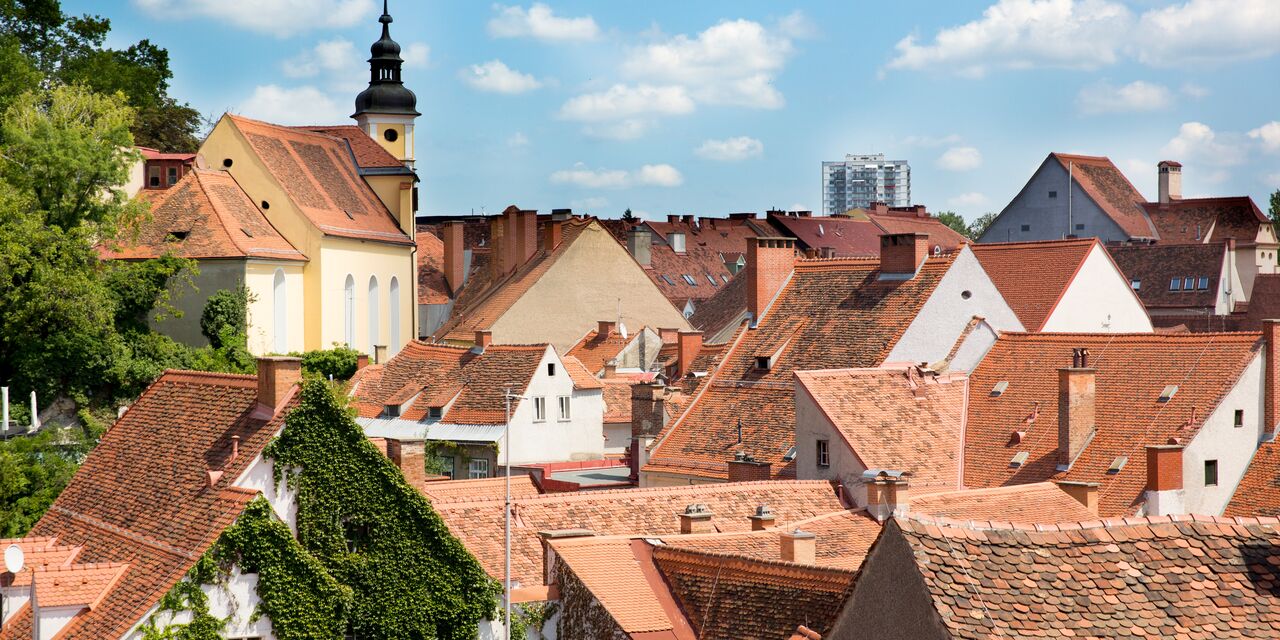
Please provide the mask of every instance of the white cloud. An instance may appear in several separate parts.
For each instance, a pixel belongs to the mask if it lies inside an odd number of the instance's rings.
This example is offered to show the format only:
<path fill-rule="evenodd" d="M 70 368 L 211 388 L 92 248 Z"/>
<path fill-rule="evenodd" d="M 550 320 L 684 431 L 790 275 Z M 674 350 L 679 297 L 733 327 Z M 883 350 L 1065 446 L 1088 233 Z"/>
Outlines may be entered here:
<path fill-rule="evenodd" d="M 632 140 L 640 137 L 653 126 L 655 117 L 689 114 L 695 110 L 695 103 L 682 86 L 629 85 L 616 84 L 604 91 L 576 96 L 565 102 L 558 113 L 561 118 L 585 123 L 584 131 L 588 136 L 617 140 Z"/>
<path fill-rule="evenodd" d="M 935 147 L 958 144 L 962 141 L 962 137 L 956 134 L 950 134 L 943 136 L 918 136 L 912 135 L 902 139 L 901 144 L 905 146 L 924 147 Z"/>
<path fill-rule="evenodd" d="M 409 44 L 402 50 L 402 56 L 404 63 L 407 67 L 426 67 L 430 58 L 430 47 L 426 43 L 418 42 L 414 42 Z"/>
<path fill-rule="evenodd" d="M 804 39 L 816 37 L 820 31 L 818 27 L 806 14 L 799 10 L 797 10 L 778 20 L 778 31 L 782 34 L 789 37 L 797 39 Z"/>
<path fill-rule="evenodd" d="M 541 3 L 535 3 L 528 9 L 518 6 L 494 5 L 499 14 L 488 22 L 488 32 L 492 37 L 501 38 L 529 37 L 546 41 L 582 41 L 593 40 L 599 37 L 600 30 L 594 19 L 590 16 L 572 18 L 558 17 L 548 5 Z"/>
<path fill-rule="evenodd" d="M 639 138 L 652 128 L 654 121 L 650 119 L 633 118 L 609 123 L 600 123 L 588 124 L 583 127 L 583 132 L 589 137 L 621 141 L 635 140 Z"/>
<path fill-rule="evenodd" d="M 523 132 L 516 132 L 507 139 L 506 143 L 508 147 L 514 149 L 526 147 L 531 143 L 528 138 Z"/>
<path fill-rule="evenodd" d="M 641 186 L 676 187 L 683 183 L 683 176 L 677 169 L 668 164 L 645 165 L 634 171 L 602 169 L 590 169 L 581 163 L 577 163 L 572 169 L 555 171 L 550 177 L 551 182 L 558 184 L 567 184 L 583 188 L 602 189 L 618 189 Z"/>
<path fill-rule="evenodd" d="M 966 192 L 948 199 L 948 205 L 954 207 L 977 207 L 987 203 L 988 199 L 984 194 L 976 192 Z"/>
<path fill-rule="evenodd" d="M 738 161 L 761 156 L 765 148 L 761 141 L 747 136 L 739 136 L 720 140 L 710 139 L 705 141 L 695 150 L 695 154 L 706 159 L 720 161 Z"/>
<path fill-rule="evenodd" d="M 979 168 L 982 164 L 982 155 L 976 148 L 967 146 L 948 148 L 938 159 L 939 166 L 946 170 L 960 172 L 969 171 Z"/>
<path fill-rule="evenodd" d="M 503 62 L 495 59 L 479 65 L 471 65 L 459 71 L 460 78 L 473 88 L 482 91 L 509 94 L 520 94 L 539 88 L 543 84 L 533 76 L 511 69 Z"/>
<path fill-rule="evenodd" d="M 806 205 L 799 203 L 793 203 L 787 211 L 812 211 L 812 209 Z"/>
<path fill-rule="evenodd" d="M 1122 86 L 1116 86 L 1104 81 L 1099 82 L 1082 88 L 1076 98 L 1077 107 L 1083 113 L 1092 115 L 1108 113 L 1154 111 L 1166 108 L 1173 102 L 1171 92 L 1164 86 L 1138 80 Z"/>
<path fill-rule="evenodd" d="M 1021 69 L 1043 66 L 1090 69 L 1116 62 L 1120 45 L 1132 20 L 1129 10 L 1120 4 L 1099 0 L 1000 0 L 983 12 L 982 18 L 959 26 L 939 30 L 932 43 L 921 43 L 915 35 L 909 35 L 896 44 L 897 54 L 886 66 L 893 69 L 934 69 L 981 77 L 989 68 Z"/>
<path fill-rule="evenodd" d="M 597 197 L 588 197 L 580 199 L 571 200 L 569 206 L 580 213 L 584 211 L 589 212 L 602 209 L 610 203 L 607 198 L 595 196 Z"/>
<path fill-rule="evenodd" d="M 1240 164 L 1245 161 L 1244 145 L 1237 143 L 1235 135 L 1229 134 L 1220 135 L 1207 125 L 1199 122 L 1188 122 L 1181 125 L 1179 133 L 1162 148 L 1162 154 L 1167 158 L 1187 163 L 1201 163 L 1206 165 L 1231 166 Z"/>
<path fill-rule="evenodd" d="M 1187 96 L 1195 98 L 1202 98 L 1208 96 L 1210 93 L 1209 89 L 1195 83 L 1187 82 L 1181 86 L 1180 91 Z"/>
<path fill-rule="evenodd" d="M 236 27 L 284 38 L 311 30 L 349 27 L 364 22 L 375 24 L 371 16 L 378 15 L 379 9 L 373 0 L 186 0 L 179 2 L 168 0 L 134 0 L 134 4 L 146 12 L 149 17 L 178 19 L 205 18 L 227 23 Z"/>
<path fill-rule="evenodd" d="M 1272 121 L 1248 132 L 1248 136 L 1253 139 L 1259 140 L 1264 150 L 1268 152 L 1280 152 L 1280 121 Z"/>
<path fill-rule="evenodd" d="M 1274 0 L 1191 0 L 1182 4 L 1150 10 L 1143 14 L 1134 33 L 1138 60 L 1154 66 L 1174 67 L 1189 63 L 1218 63 L 1226 61 L 1266 57 L 1280 52 L 1280 40 L 1275 35 L 1280 32 L 1280 13 Z"/>
<path fill-rule="evenodd" d="M 238 111 L 247 116 L 278 124 L 293 125 L 338 123 L 346 121 L 350 109 L 347 103 L 340 104 L 329 95 L 312 86 L 305 86 L 293 88 L 284 88 L 277 85 L 262 85 L 255 88 L 251 96 L 240 103 Z"/>
<path fill-rule="evenodd" d="M 280 65 L 284 76 L 298 78 L 321 78 L 329 90 L 353 93 L 362 89 L 368 80 L 367 54 L 360 52 L 350 40 L 340 37 L 321 41 L 286 60 Z M 405 48 L 402 56 L 408 66 L 425 66 L 429 55 L 429 47 L 424 43 L 412 43 Z"/>

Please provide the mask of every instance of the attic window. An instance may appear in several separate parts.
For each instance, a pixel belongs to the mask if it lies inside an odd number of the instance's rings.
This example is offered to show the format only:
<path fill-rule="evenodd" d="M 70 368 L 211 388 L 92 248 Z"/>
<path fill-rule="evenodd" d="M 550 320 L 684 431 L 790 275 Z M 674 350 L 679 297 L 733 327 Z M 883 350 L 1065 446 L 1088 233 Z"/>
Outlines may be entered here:
<path fill-rule="evenodd" d="M 1000 397 L 1004 393 L 1007 388 L 1009 383 L 1006 381 L 1000 381 L 995 384 L 990 393 L 990 397 Z"/>
<path fill-rule="evenodd" d="M 261 209 L 265 210 L 269 209 L 270 205 L 268 201 L 264 200 L 260 202 Z"/>
<path fill-rule="evenodd" d="M 1209 278 L 1202 276 L 1198 278 L 1197 285 L 1197 290 L 1207 290 L 1209 286 Z"/>
<path fill-rule="evenodd" d="M 665 274 L 661 274 L 661 278 L 669 285 L 675 286 L 675 283 L 669 276 Z"/>
<path fill-rule="evenodd" d="M 241 231 L 248 237 L 253 237 L 253 234 L 246 228 L 241 227 Z"/>
<path fill-rule="evenodd" d="M 773 359 L 771 356 L 756 356 L 755 361 L 755 368 L 768 371 L 771 367 Z"/>
<path fill-rule="evenodd" d="M 684 281 L 688 284 L 692 286 L 697 286 L 696 280 L 692 276 L 687 274 L 683 274 L 682 277 Z"/>
<path fill-rule="evenodd" d="M 1179 291 L 1181 288 L 1181 278 L 1176 277 L 1171 279 L 1169 287 L 1169 291 Z"/>
<path fill-rule="evenodd" d="M 1162 391 L 1158 400 L 1159 403 L 1166 403 L 1175 395 L 1178 390 L 1178 385 L 1166 385 Z"/>
<path fill-rule="evenodd" d="M 389 404 L 384 406 L 382 417 L 391 418 L 395 418 L 401 416 L 401 409 L 400 405 L 395 405 Z"/>
<path fill-rule="evenodd" d="M 188 237 L 190 231 L 170 231 L 167 235 L 165 240 L 170 241 L 180 242 L 184 240 Z"/>
<path fill-rule="evenodd" d="M 1075 230 L 1079 231 L 1080 230 L 1084 230 L 1085 226 L 1083 223 L 1076 223 L 1075 226 Z"/>
<path fill-rule="evenodd" d="M 1132 279 L 1131 282 L 1131 288 L 1135 291 L 1140 290 L 1141 284 L 1141 279 Z"/>
<path fill-rule="evenodd" d="M 222 166 L 225 168 L 230 168 L 233 164 L 233 160 L 230 158 L 225 158 L 222 162 Z"/>
<path fill-rule="evenodd" d="M 825 231 L 823 225 L 820 223 L 818 226 L 818 236 L 821 237 L 825 235 Z"/>
<path fill-rule="evenodd" d="M 795 459 L 797 454 L 797 450 L 795 446 L 791 446 L 785 454 L 784 453 L 783 460 L 785 462 L 790 462 Z"/>
<path fill-rule="evenodd" d="M 711 286 L 715 287 L 719 285 L 714 276 L 710 274 L 707 274 L 706 276 L 711 285 Z"/>
<path fill-rule="evenodd" d="M 722 274 L 721 277 L 723 283 L 726 284 L 729 282 L 729 277 Z"/>
<path fill-rule="evenodd" d="M 1109 475 L 1114 475 L 1120 472 L 1126 464 L 1128 460 L 1127 456 L 1117 456 L 1112 462 L 1106 473 Z"/>
<path fill-rule="evenodd" d="M 344 209 L 343 211 L 346 216 L 351 220 L 354 220 L 354 216 L 347 210 Z"/>
<path fill-rule="evenodd" d="M 1021 231 L 1026 232 L 1030 232 L 1031 228 L 1029 224 L 1024 224 L 1022 225 L 1021 226 Z"/>
<path fill-rule="evenodd" d="M 556 375 L 556 370 L 555 363 L 547 363 L 547 375 L 553 377 Z"/>
<path fill-rule="evenodd" d="M 389 142 L 393 142 L 397 141 L 398 137 L 398 132 L 394 129 L 387 129 L 383 134 L 384 139 Z"/>
<path fill-rule="evenodd" d="M 971 298 L 973 293 L 969 290 L 965 290 L 961 292 L 961 297 L 963 300 L 967 300 Z"/>
<path fill-rule="evenodd" d="M 1048 192 L 1048 197 L 1052 199 L 1056 199 L 1057 197 L 1057 191 L 1053 190 L 1052 190 Z"/>
<path fill-rule="evenodd" d="M 1029 452 L 1025 451 L 1021 451 L 1016 453 L 1010 461 L 1009 466 L 1011 468 L 1019 468 L 1026 462 L 1029 457 Z"/>
<path fill-rule="evenodd" d="M 443 414 L 443 407 L 429 407 L 427 417 L 430 419 L 441 419 Z"/>

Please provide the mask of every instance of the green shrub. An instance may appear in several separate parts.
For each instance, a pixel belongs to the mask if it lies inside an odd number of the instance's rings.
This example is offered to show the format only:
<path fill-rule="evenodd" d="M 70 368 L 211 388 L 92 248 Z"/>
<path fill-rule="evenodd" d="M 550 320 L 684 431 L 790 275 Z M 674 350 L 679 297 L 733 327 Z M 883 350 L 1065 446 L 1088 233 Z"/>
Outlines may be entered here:
<path fill-rule="evenodd" d="M 302 355 L 302 367 L 306 372 L 326 378 L 331 376 L 335 380 L 347 380 L 355 374 L 358 364 L 359 352 L 339 343 L 334 343 L 333 349 L 308 351 Z"/>
<path fill-rule="evenodd" d="M 231 334 L 247 334 L 247 310 L 250 299 L 248 291 L 243 285 L 233 290 L 219 290 L 209 297 L 204 307 L 200 322 L 202 332 L 214 348 L 221 348 L 223 335 L 229 330 Z"/>

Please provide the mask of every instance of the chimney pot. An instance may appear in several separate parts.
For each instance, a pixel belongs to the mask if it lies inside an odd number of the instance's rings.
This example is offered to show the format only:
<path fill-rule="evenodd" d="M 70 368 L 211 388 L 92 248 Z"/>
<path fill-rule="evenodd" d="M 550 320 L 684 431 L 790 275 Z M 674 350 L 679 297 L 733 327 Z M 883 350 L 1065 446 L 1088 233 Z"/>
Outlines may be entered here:
<path fill-rule="evenodd" d="M 374 361 L 378 364 L 385 364 L 387 360 L 387 345 L 374 345 Z"/>
<path fill-rule="evenodd" d="M 357 370 L 365 368 L 369 363 L 369 356 L 366 354 L 357 354 Z"/>
<path fill-rule="evenodd" d="M 481 353 L 491 345 L 492 341 L 492 331 L 485 329 L 479 329 L 475 331 L 474 345 Z"/>
<path fill-rule="evenodd" d="M 679 331 L 677 338 L 677 358 L 675 379 L 680 379 L 691 372 L 693 362 L 702 347 L 703 335 L 702 331 Z"/>
<path fill-rule="evenodd" d="M 647 267 L 651 265 L 652 234 L 649 228 L 645 225 L 641 224 L 631 228 L 628 232 L 628 250 L 636 261 L 642 266 Z"/>
<path fill-rule="evenodd" d="M 883 275 L 913 276 L 924 262 L 929 252 L 927 233 L 900 233 L 898 234 L 881 234 L 880 239 L 880 270 Z"/>
<path fill-rule="evenodd" d="M 425 458 L 425 443 L 421 441 L 413 441 L 389 439 L 386 442 L 386 454 L 401 471 L 406 481 L 410 486 L 418 488 L 426 481 Z"/>
<path fill-rule="evenodd" d="M 680 522 L 680 534 L 704 533 L 711 533 L 715 532 L 712 522 L 712 513 L 706 504 L 696 503 L 687 506 L 683 513 L 678 514 Z"/>
<path fill-rule="evenodd" d="M 1095 413 L 1096 401 L 1096 369 L 1087 367 L 1087 349 L 1074 349 L 1073 354 L 1073 367 L 1059 369 L 1058 426 L 1058 469 L 1067 470 L 1093 437 L 1096 427 Z"/>
<path fill-rule="evenodd" d="M 555 250 L 561 242 L 562 236 L 562 222 L 556 219 L 554 219 L 546 224 L 544 228 L 544 249 L 549 253 Z"/>
<path fill-rule="evenodd" d="M 292 389 L 301 380 L 301 358 L 281 356 L 270 356 L 257 358 L 257 407 L 255 411 L 256 417 L 266 419 L 275 415 Z"/>
<path fill-rule="evenodd" d="M 616 322 L 603 320 L 598 321 L 597 338 L 600 339 L 605 339 L 610 337 L 614 334 L 616 327 Z"/>
<path fill-rule="evenodd" d="M 766 504 L 757 506 L 754 514 L 749 517 L 752 531 L 759 531 L 773 526 L 775 522 L 775 516 L 771 510 Z"/>
<path fill-rule="evenodd" d="M 537 248 L 537 211 L 521 211 L 517 218 L 517 233 L 515 262 L 513 270 L 528 262 L 535 255 Z"/>
<path fill-rule="evenodd" d="M 780 553 L 782 561 L 810 565 L 816 564 L 816 535 L 810 532 L 795 529 L 795 530 L 780 533 Z"/>
<path fill-rule="evenodd" d="M 752 326 L 757 325 L 767 306 L 782 287 L 791 274 L 795 259 L 795 239 L 776 237 L 757 237 L 748 239 L 746 263 L 748 310 L 751 315 Z"/>
<path fill-rule="evenodd" d="M 232 435 L 231 438 L 232 447 L 231 460 L 235 461 L 234 460 L 238 458 L 239 450 L 240 439 L 241 439 L 239 435 Z"/>
<path fill-rule="evenodd" d="M 1185 513 L 1183 501 L 1183 481 L 1182 466 L 1184 449 L 1182 445 L 1147 445 L 1146 450 L 1146 487 L 1144 511 L 1146 515 L 1171 515 Z"/>
<path fill-rule="evenodd" d="M 727 470 L 728 482 L 745 482 L 770 480 L 771 476 L 771 463 L 758 461 L 744 451 L 735 452 L 735 458 L 727 463 Z"/>
<path fill-rule="evenodd" d="M 1181 199 L 1181 164 L 1174 161 L 1165 160 L 1158 163 L 1158 193 L 1159 203 L 1166 204 Z"/>
<path fill-rule="evenodd" d="M 894 477 L 886 475 L 880 475 L 865 483 L 867 491 L 867 502 L 866 507 L 869 514 L 879 522 L 883 522 L 890 517 L 906 512 L 909 508 L 909 483 L 904 474 Z"/>
<path fill-rule="evenodd" d="M 464 281 L 464 223 L 460 221 L 449 221 L 444 224 L 442 230 L 443 240 L 445 280 L 455 298 L 461 289 Z"/>

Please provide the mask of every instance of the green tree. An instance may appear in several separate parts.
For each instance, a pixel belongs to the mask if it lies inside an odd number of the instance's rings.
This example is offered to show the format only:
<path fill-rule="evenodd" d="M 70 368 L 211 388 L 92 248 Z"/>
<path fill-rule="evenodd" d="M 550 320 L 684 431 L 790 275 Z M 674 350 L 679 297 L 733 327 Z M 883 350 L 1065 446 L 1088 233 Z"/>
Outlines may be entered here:
<path fill-rule="evenodd" d="M 974 220 L 968 227 L 968 236 L 975 241 L 979 239 L 982 234 L 987 230 L 999 214 L 992 212 L 987 212 Z"/>
<path fill-rule="evenodd" d="M 634 222 L 637 218 L 633 213 L 631 209 L 627 208 L 622 215 L 622 220 L 629 222 Z"/>
<path fill-rule="evenodd" d="M 941 223 L 962 235 L 968 237 L 969 233 L 969 228 L 961 215 L 949 210 L 937 213 L 936 216 Z"/>
<path fill-rule="evenodd" d="M 211 295 L 207 300 L 203 310 L 200 322 L 202 332 L 214 348 L 222 347 L 224 335 L 244 334 L 247 330 L 248 305 L 251 300 L 248 291 L 243 285 L 231 290 L 220 290 Z"/>
<path fill-rule="evenodd" d="M 1276 189 L 1270 196 L 1269 201 L 1269 215 L 1276 233 L 1280 234 L 1280 189 Z"/>

